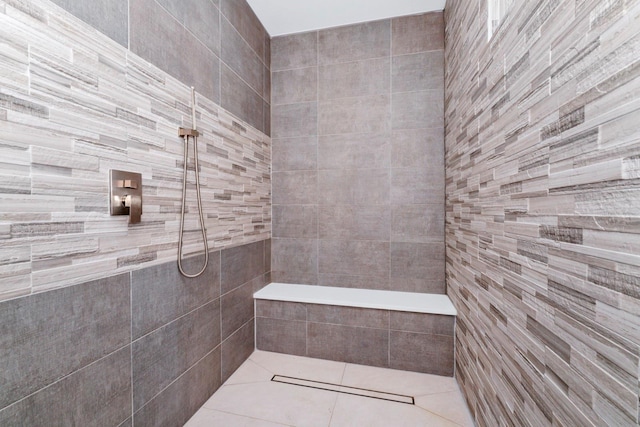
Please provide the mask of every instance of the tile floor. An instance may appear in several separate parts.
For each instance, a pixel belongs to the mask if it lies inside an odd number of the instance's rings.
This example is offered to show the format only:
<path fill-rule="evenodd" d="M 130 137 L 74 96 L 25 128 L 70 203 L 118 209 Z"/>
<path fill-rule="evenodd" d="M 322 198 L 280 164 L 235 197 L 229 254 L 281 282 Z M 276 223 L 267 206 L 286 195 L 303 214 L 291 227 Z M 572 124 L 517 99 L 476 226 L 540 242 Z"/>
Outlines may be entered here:
<path fill-rule="evenodd" d="M 473 423 L 456 381 L 452 378 L 301 357 L 261 351 L 255 351 L 250 357 L 203 406 L 185 426 L 190 427 L 231 426 L 269 427 L 280 426 L 368 426 L 431 426 L 472 427 Z M 276 382 L 270 381 L 274 374 L 390 393 L 414 396 L 416 405 L 405 404 Z"/>

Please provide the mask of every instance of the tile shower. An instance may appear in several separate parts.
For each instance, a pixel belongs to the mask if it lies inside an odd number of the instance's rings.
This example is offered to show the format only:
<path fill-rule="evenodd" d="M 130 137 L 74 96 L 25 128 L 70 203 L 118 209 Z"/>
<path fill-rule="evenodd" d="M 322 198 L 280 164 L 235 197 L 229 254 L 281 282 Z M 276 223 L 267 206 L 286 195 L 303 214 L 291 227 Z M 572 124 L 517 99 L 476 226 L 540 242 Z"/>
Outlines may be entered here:
<path fill-rule="evenodd" d="M 638 190 L 638 69 L 640 1 L 545 0 L 517 3 L 488 42 L 486 1 L 448 2 L 444 12 L 399 18 L 270 39 L 245 1 L 102 0 L 91 2 L 68 0 L 0 0 L 0 299 L 0 425 L 39 425 L 51 420 L 78 425 L 155 425 L 184 423 L 254 350 L 253 292 L 273 280 L 323 285 L 447 293 L 457 307 L 455 375 L 478 425 L 637 425 L 640 342 Z M 188 281 L 177 274 L 176 253 L 182 151 L 176 128 L 190 125 L 189 89 L 197 87 L 206 219 L 212 261 L 204 277 Z M 109 168 L 129 169 L 143 172 L 144 212 L 142 224 L 128 227 L 125 218 L 109 217 L 106 191 Z M 187 220 L 187 253 L 199 251 L 197 219 Z M 186 263 L 195 269 L 202 258 L 195 256 Z"/>

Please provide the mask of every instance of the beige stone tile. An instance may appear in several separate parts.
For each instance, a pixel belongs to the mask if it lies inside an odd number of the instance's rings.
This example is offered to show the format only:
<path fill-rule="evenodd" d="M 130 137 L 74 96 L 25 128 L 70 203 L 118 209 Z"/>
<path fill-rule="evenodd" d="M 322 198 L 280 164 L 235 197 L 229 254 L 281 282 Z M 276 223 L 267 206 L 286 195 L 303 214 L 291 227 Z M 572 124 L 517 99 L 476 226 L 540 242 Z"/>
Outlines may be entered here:
<path fill-rule="evenodd" d="M 458 387 L 455 378 L 427 374 L 351 364 L 347 364 L 343 379 L 342 384 L 346 386 L 365 388 L 401 394 L 416 396 L 447 392 L 457 391 Z"/>
<path fill-rule="evenodd" d="M 461 426 L 468 427 L 473 427 L 474 424 L 469 411 L 460 391 L 456 390 L 454 391 L 415 397 L 416 406 L 447 419 Z"/>
<path fill-rule="evenodd" d="M 221 411 L 202 408 L 185 424 L 185 427 L 200 427 L 223 426 L 250 427 L 274 427 L 285 426 L 285 424 L 274 423 L 269 421 L 232 414 Z"/>
<path fill-rule="evenodd" d="M 270 381 L 273 376 L 273 373 L 249 359 L 244 362 L 225 382 L 224 385 L 228 385 L 252 383 Z"/>
<path fill-rule="evenodd" d="M 359 426 L 380 427 L 395 426 L 393 427 L 412 426 L 457 427 L 457 424 L 435 414 L 423 410 L 413 405 L 386 401 L 364 397 L 340 394 L 338 397 L 331 421 L 330 427 L 344 427 Z"/>
<path fill-rule="evenodd" d="M 256 350 L 251 356 L 249 360 L 266 369 L 275 374 L 339 384 L 342 380 L 346 363 L 304 357 L 281 354 Z"/>
<path fill-rule="evenodd" d="M 204 404 L 205 408 L 223 411 L 233 414 L 289 425 L 301 426 L 306 425 L 328 425 L 331 417 L 331 412 L 335 404 L 337 393 L 273 382 L 263 382 L 251 384 L 239 384 L 224 386 Z"/>

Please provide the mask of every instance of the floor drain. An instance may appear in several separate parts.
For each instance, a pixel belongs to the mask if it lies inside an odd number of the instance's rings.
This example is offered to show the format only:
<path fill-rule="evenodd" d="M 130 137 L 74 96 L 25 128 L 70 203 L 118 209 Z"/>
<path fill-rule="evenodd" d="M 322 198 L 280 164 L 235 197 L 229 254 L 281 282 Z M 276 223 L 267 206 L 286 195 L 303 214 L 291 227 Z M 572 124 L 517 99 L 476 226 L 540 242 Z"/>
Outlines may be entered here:
<path fill-rule="evenodd" d="M 336 392 L 345 394 L 354 395 L 406 404 L 415 405 L 414 397 L 410 396 L 374 390 L 360 388 L 330 383 L 279 375 L 274 375 L 270 381 L 305 387 Z"/>

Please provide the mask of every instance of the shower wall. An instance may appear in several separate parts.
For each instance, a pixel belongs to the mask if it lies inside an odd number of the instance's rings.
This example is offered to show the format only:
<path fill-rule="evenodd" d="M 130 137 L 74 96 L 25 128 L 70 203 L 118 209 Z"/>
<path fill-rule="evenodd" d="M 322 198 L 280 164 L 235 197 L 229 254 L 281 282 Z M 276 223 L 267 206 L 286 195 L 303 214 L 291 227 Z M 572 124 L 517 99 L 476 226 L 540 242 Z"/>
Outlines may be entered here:
<path fill-rule="evenodd" d="M 270 74 L 269 70 L 270 54 L 270 38 L 246 1 L 241 0 L 96 0 L 89 2 L 78 0 L 52 0 L 57 4 L 142 58 L 189 86 L 194 86 L 207 98 L 264 133 L 270 134 Z"/>
<path fill-rule="evenodd" d="M 270 144 L 264 111 L 268 109 L 268 37 L 244 1 L 192 2 L 205 9 L 179 15 L 186 2 L 121 1 L 59 2 L 92 25 L 87 24 L 47 0 L 0 0 L 0 189 L 0 373 L 0 425 L 181 425 L 254 350 L 252 293 L 269 281 L 271 211 Z M 196 85 L 201 177 L 211 260 L 205 275 L 190 280 L 178 275 L 176 261 L 181 194 L 183 142 L 177 136 L 178 126 L 191 126 L 190 85 Z M 143 173 L 143 216 L 140 224 L 129 225 L 127 216 L 109 217 L 107 197 L 109 168 Z M 190 172 L 185 242 L 186 254 L 202 253 L 192 176 Z M 187 271 L 199 269 L 203 255 L 188 258 Z"/>
<path fill-rule="evenodd" d="M 272 42 L 273 240 L 272 277 L 274 281 L 320 285 L 444 293 L 444 162 L 443 158 L 444 36 L 442 12 L 391 19 L 274 38 Z"/>
<path fill-rule="evenodd" d="M 640 194 L 638 169 L 640 153 L 640 1 L 552 1 L 516 2 L 491 40 L 487 40 L 487 0 L 466 2 L 448 2 L 445 10 L 446 32 L 446 194 L 447 290 L 458 311 L 456 337 L 456 374 L 479 426 L 607 425 L 614 426 L 637 425 L 640 344 Z"/>

